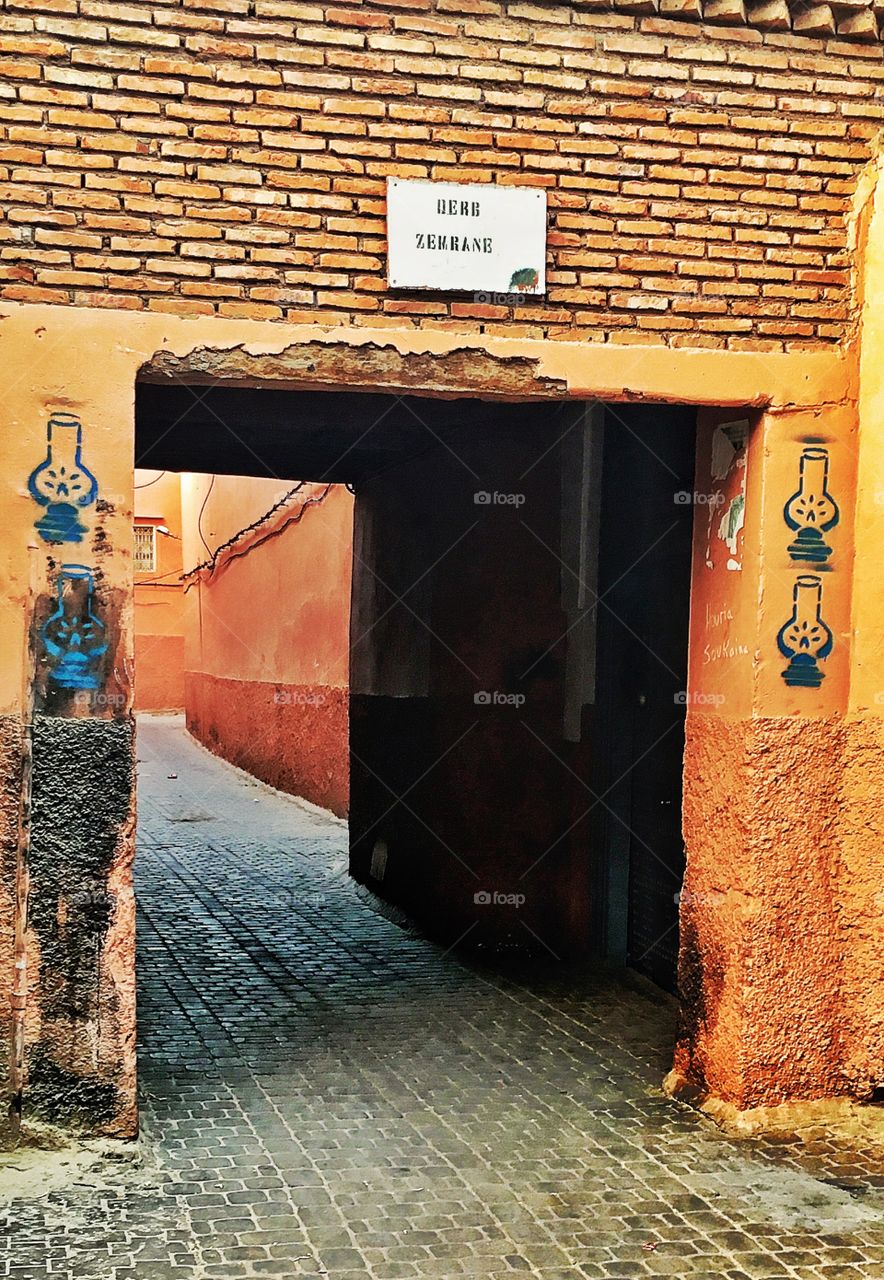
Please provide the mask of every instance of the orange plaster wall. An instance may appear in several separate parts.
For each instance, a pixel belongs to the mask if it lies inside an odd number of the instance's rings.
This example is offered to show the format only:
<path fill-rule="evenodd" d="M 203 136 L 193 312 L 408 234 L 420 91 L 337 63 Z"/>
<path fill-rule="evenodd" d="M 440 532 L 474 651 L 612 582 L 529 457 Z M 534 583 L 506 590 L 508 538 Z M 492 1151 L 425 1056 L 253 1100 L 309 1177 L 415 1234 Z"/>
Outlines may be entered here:
<path fill-rule="evenodd" d="M 884 767 L 882 723 L 882 582 L 879 548 L 884 540 L 883 453 L 879 425 L 884 396 L 880 356 L 884 324 L 874 305 L 884 283 L 884 221 L 869 258 L 881 278 L 876 287 L 868 286 L 860 394 L 854 377 L 835 400 L 809 407 L 786 404 L 753 416 L 747 456 L 746 517 L 739 571 L 705 563 L 705 520 L 697 518 L 692 609 L 691 703 L 687 731 L 684 824 L 688 868 L 681 903 L 683 1021 L 676 1058 L 677 1072 L 702 1091 L 744 1108 L 846 1094 L 866 1098 L 884 1082 L 884 938 L 881 930 Z M 838 524 L 825 535 L 832 552 L 824 564 L 796 564 L 787 551 L 794 535 L 785 523 L 783 506 L 798 487 L 801 453 L 809 447 L 828 451 L 829 491 L 841 510 Z M 777 648 L 777 633 L 791 613 L 796 578 L 815 573 L 822 583 L 822 617 L 832 632 L 833 652 L 818 664 L 825 675 L 817 689 L 788 685 L 782 677 L 788 661 Z M 708 487 L 711 431 L 727 414 L 701 413 L 697 489 Z"/>
<path fill-rule="evenodd" d="M 757 576 L 757 541 L 750 535 L 758 516 L 758 486 L 748 484 L 759 445 L 757 411 L 701 410 L 698 419 L 697 467 L 694 493 L 695 513 L 690 635 L 689 712 L 693 715 L 714 714 L 731 720 L 750 714 L 756 607 L 752 585 Z M 745 503 L 743 522 L 730 543 L 722 535 L 722 523 L 727 521 L 730 506 L 742 498 Z M 744 436 L 746 441 L 728 458 L 728 432 L 736 444 Z"/>
<path fill-rule="evenodd" d="M 135 522 L 162 524 L 170 530 L 168 535 L 156 534 L 156 569 L 151 573 L 135 573 L 135 661 L 136 673 L 134 694 L 136 711 L 181 711 L 184 707 L 184 607 L 183 588 L 179 579 L 182 568 L 181 513 L 181 476 L 170 472 L 135 470 Z"/>
<path fill-rule="evenodd" d="M 223 553 L 214 570 L 189 579 L 185 600 L 186 670 L 186 713 L 190 731 L 214 751 L 266 781 L 344 816 L 348 806 L 348 667 L 353 498 L 343 486 L 308 485 L 268 522 Z M 185 564 L 192 567 L 208 559 L 207 547 L 214 549 L 269 511 L 291 487 L 291 483 L 238 477 L 193 475 L 182 477 Z"/>
<path fill-rule="evenodd" d="M 97 877 L 82 877 L 75 860 L 31 860 L 28 929 L 26 937 L 25 1115 L 47 1116 L 36 1084 L 42 1063 L 66 1081 L 49 1118 L 103 1132 L 132 1136 L 136 1130 L 135 1045 L 134 898 L 132 888 L 134 789 L 128 806 L 105 808 L 109 774 L 96 787 L 90 807 L 101 823 L 100 831 L 87 813 L 64 808 L 72 777 L 85 762 L 91 740 L 93 761 L 113 760 L 120 792 L 134 776 L 134 741 L 129 717 L 133 651 L 131 577 L 134 386 L 131 352 L 93 325 L 52 328 L 23 311 L 0 324 L 0 360 L 7 375 L 0 415 L 0 485 L 4 515 L 0 565 L 0 749 L 4 770 L 0 799 L 0 1032 L 5 1069 L 12 970 L 13 905 L 23 689 L 46 686 L 46 662 L 38 626 L 55 593 L 59 563 L 77 562 L 94 573 L 96 612 L 106 628 L 108 648 L 100 664 L 97 694 L 38 719 L 38 739 L 71 749 L 65 772 L 54 769 L 56 753 L 37 751 L 34 782 L 47 796 L 44 819 L 67 822 L 66 839 L 72 847 L 96 834 L 112 848 Z M 46 454 L 48 417 L 56 409 L 79 415 L 83 431 L 83 460 L 99 482 L 98 500 L 80 514 L 87 533 L 80 542 L 48 546 L 34 532 L 41 512 L 27 491 L 27 477 Z M 69 929 L 83 936 L 83 901 L 108 903 L 107 926 L 93 942 L 89 975 L 79 969 L 73 982 L 73 949 L 49 956 L 42 940 L 66 910 Z M 81 1080 L 103 1101 L 96 1112 L 82 1105 Z M 26 657 L 24 642 L 28 628 L 34 633 L 34 652 Z"/>
<path fill-rule="evenodd" d="M 881 548 L 884 538 L 884 436 L 884 314 L 884 220 L 877 210 L 870 237 L 860 390 L 857 503 L 839 479 L 841 573 L 854 573 L 853 596 L 836 586 L 829 621 L 842 643 L 830 661 L 822 688 L 796 707 L 794 691 L 780 688 L 773 641 L 789 591 L 772 577 L 784 530 L 780 518 L 784 493 L 768 488 L 767 459 L 784 443 L 795 457 L 786 423 L 797 407 L 842 406 L 856 398 L 850 354 L 809 352 L 758 358 L 748 353 L 643 351 L 639 367 L 633 353 L 474 335 L 471 345 L 536 361 L 540 374 L 561 378 L 570 395 L 617 400 L 631 394 L 664 399 L 777 406 L 753 436 L 747 496 L 750 510 L 744 552 L 769 559 L 741 581 L 738 604 L 755 612 L 763 591 L 766 604 L 755 629 L 739 615 L 752 638 L 753 659 L 773 664 L 769 681 L 733 671 L 727 704 L 689 712 L 685 833 L 690 858 L 681 927 L 697 941 L 699 988 L 679 1047 L 678 1068 L 735 1105 L 840 1091 L 861 1096 L 884 1078 L 884 1012 L 881 1000 L 882 946 L 881 799 L 884 789 L 884 644 Z M 177 352 L 244 345 L 273 352 L 308 341 L 388 344 L 406 354 L 439 355 L 468 341 L 449 333 L 331 330 L 231 320 L 187 320 L 159 314 L 130 316 L 73 308 L 8 306 L 0 331 L 5 368 L 11 371 L 0 412 L 5 528 L 0 557 L 0 708 L 4 770 L 0 832 L 0 1009 L 8 1009 L 12 842 L 16 821 L 17 736 L 20 725 L 24 624 L 29 611 L 27 548 L 36 515 L 25 481 L 45 445 L 46 414 L 56 406 L 80 412 L 87 431 L 87 461 L 101 481 L 104 506 L 91 512 L 88 557 L 101 574 L 101 603 L 113 631 L 104 687 L 125 702 L 104 705 L 89 716 L 96 731 L 124 728 L 133 651 L 131 550 L 134 389 L 139 367 L 161 348 Z M 92 1127 L 131 1134 L 135 1122 L 133 829 L 131 821 L 121 832 L 106 884 L 115 908 L 97 957 L 100 1078 L 119 1090 L 120 1106 Z M 87 1077 L 92 1028 L 73 1014 L 52 1022 L 41 1004 L 41 958 L 35 934 L 29 938 L 28 1042 L 45 1046 L 52 1061 Z M 211 587 L 187 594 L 188 614 L 223 582 L 230 592 L 244 561 L 225 568 Z M 37 593 L 45 594 L 53 570 L 47 552 L 37 549 Z M 781 895 L 767 895 L 759 870 L 784 887 Z M 844 661 L 850 665 L 849 702 L 842 708 Z M 770 712 L 756 700 L 768 687 L 777 691 Z M 223 679 L 200 664 L 187 662 L 194 676 Z M 708 892 L 708 915 L 685 904 Z M 277 600 L 284 583 L 295 600 L 289 575 L 278 573 Z M 258 636 L 261 618 L 241 609 Z M 845 606 L 850 610 L 850 639 L 843 638 Z M 36 882 L 34 902 L 49 891 Z M 690 687 L 704 687 L 693 669 Z M 695 614 L 705 596 L 695 591 Z M 266 663 L 264 684 L 274 686 Z"/>
<path fill-rule="evenodd" d="M 843 1032 L 846 1055 L 857 1071 L 876 1071 L 879 1084 L 884 1084 L 884 802 L 884 540 L 884 264 L 884 166 L 879 159 L 870 181 L 876 181 L 868 210 L 868 230 L 865 245 L 859 400 L 860 425 L 856 453 L 858 476 L 855 514 L 852 611 L 853 661 L 845 728 L 845 758 L 836 822 L 840 850 L 836 902 L 839 915 L 845 922 L 845 990 L 850 993 L 846 1006 Z"/>

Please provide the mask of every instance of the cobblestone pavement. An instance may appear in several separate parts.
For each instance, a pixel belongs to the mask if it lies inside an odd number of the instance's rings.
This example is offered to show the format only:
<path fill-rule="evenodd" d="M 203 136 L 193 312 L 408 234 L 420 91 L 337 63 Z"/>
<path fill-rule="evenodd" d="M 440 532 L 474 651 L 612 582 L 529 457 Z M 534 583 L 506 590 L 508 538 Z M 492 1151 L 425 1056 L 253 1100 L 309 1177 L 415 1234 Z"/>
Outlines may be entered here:
<path fill-rule="evenodd" d="M 376 913 L 347 878 L 344 825 L 251 781 L 193 744 L 175 718 L 151 718 L 140 727 L 140 1040 L 145 1135 L 140 1160 L 85 1156 L 40 1194 L 16 1198 L 3 1215 L 3 1275 L 93 1280 L 299 1276 L 399 1278 L 475 1277 L 688 1277 L 692 1280 L 873 1280 L 884 1276 L 881 1152 L 855 1150 L 822 1132 L 802 1146 L 736 1142 L 659 1093 L 672 1036 L 672 1004 L 649 989 L 581 973 L 505 977 L 472 966 Z"/>

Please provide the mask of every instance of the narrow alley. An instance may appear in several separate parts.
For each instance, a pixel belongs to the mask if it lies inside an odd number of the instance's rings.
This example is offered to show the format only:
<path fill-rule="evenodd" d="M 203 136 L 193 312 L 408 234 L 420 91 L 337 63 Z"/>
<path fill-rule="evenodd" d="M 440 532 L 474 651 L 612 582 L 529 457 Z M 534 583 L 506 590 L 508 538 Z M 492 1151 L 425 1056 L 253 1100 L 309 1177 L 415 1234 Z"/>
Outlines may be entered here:
<path fill-rule="evenodd" d="M 143 1150 L 140 1161 L 103 1155 L 77 1175 L 12 1201 L 3 1222 L 4 1275 L 108 1280 L 319 1275 L 341 1278 L 540 1276 L 602 1278 L 689 1276 L 694 1280 L 869 1280 L 884 1273 L 884 1167 L 871 1147 L 860 1158 L 836 1141 L 799 1146 L 732 1140 L 659 1091 L 670 1057 L 675 1004 L 648 985 L 576 972 L 501 976 L 431 944 L 376 909 L 347 875 L 345 823 L 254 781 L 193 743 L 178 717 L 148 717 L 139 724 L 139 1007 Z"/>

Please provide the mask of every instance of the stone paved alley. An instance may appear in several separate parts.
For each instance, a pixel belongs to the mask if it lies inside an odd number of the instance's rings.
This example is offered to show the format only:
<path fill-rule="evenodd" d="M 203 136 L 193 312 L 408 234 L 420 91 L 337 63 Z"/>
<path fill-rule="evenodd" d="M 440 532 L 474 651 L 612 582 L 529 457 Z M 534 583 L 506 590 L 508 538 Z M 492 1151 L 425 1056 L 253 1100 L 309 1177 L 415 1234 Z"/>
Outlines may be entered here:
<path fill-rule="evenodd" d="M 378 913 L 347 878 L 345 825 L 250 780 L 191 742 L 178 719 L 156 717 L 140 725 L 139 974 L 143 1139 L 141 1157 L 60 1152 L 54 1172 L 25 1153 L 9 1157 L 3 1179 L 20 1178 L 2 1225 L 2 1275 L 100 1280 L 325 1275 L 340 1279 L 456 1276 L 689 1277 L 693 1280 L 842 1280 L 884 1277 L 884 1170 L 879 1149 L 811 1136 L 803 1145 L 734 1141 L 659 1092 L 671 1045 L 673 1007 L 652 989 L 581 974 L 501 977 L 447 953 Z"/>

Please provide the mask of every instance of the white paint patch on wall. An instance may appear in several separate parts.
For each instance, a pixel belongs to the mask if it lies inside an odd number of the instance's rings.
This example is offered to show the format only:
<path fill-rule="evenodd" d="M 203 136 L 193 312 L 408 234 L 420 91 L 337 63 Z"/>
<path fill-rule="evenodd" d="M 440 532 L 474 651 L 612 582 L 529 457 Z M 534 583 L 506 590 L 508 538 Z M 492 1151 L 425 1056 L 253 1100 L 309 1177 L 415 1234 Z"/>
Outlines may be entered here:
<path fill-rule="evenodd" d="M 742 571 L 742 540 L 740 536 L 744 526 L 745 510 L 749 424 L 746 419 L 718 424 L 713 434 L 710 472 L 711 490 L 708 500 L 706 566 L 711 569 L 716 566 L 718 544 L 723 544 L 727 551 L 726 569 L 730 571 Z M 722 505 L 724 509 L 716 525 L 713 517 Z"/>

